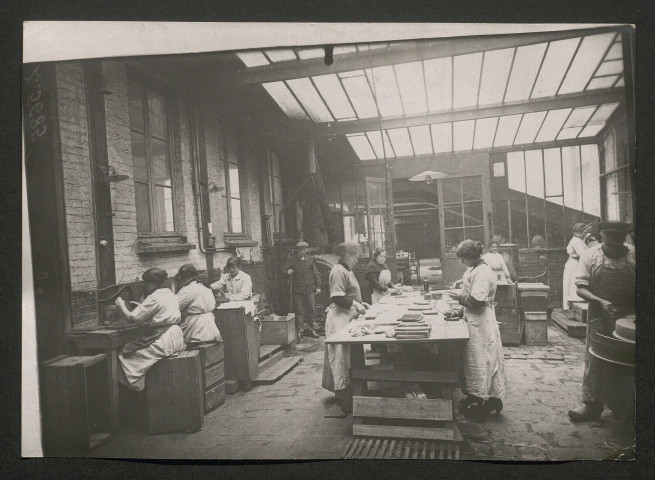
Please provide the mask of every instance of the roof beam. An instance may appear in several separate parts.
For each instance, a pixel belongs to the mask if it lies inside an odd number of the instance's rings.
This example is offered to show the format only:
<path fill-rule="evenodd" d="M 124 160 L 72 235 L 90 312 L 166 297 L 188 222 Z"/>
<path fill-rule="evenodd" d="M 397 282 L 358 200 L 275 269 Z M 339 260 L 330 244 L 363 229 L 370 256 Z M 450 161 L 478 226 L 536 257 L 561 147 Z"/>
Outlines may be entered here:
<path fill-rule="evenodd" d="M 502 116 L 567 108 L 596 105 L 608 103 L 621 102 L 625 101 L 625 92 L 624 87 L 590 92 L 582 92 L 509 103 L 499 104 L 483 107 L 470 107 L 462 109 L 455 109 L 427 114 L 380 119 L 376 118 L 320 124 L 313 127 L 314 135 L 318 137 L 354 133 L 433 124 Z"/>
<path fill-rule="evenodd" d="M 516 47 L 584 36 L 618 30 L 618 27 L 609 27 L 538 33 L 464 37 L 421 41 L 418 46 L 407 47 L 403 45 L 372 50 L 368 52 L 356 52 L 336 57 L 332 65 L 326 65 L 322 57 L 318 58 L 274 63 L 269 65 L 244 69 L 238 80 L 240 84 L 252 84 L 286 80 L 311 76 L 328 74 L 438 58 Z"/>

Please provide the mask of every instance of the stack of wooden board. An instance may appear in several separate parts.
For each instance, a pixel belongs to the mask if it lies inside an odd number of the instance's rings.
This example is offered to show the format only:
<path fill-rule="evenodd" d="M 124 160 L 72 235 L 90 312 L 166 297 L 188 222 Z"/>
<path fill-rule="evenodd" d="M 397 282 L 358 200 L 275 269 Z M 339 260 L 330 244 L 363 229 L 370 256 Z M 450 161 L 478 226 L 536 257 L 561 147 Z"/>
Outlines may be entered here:
<path fill-rule="evenodd" d="M 401 322 L 394 330 L 396 339 L 414 339 L 429 338 L 432 327 L 423 321 L 417 322 Z"/>
<path fill-rule="evenodd" d="M 200 357 L 202 376 L 204 415 L 216 409 L 225 402 L 225 389 L 224 348 L 224 342 L 211 342 L 213 343 L 191 344 L 187 347 L 188 351 L 198 350 Z"/>
<path fill-rule="evenodd" d="M 571 337 L 578 338 L 586 338 L 586 324 L 569 318 L 567 316 L 562 310 L 554 310 L 551 315 L 551 318 L 556 326 L 557 326 Z"/>

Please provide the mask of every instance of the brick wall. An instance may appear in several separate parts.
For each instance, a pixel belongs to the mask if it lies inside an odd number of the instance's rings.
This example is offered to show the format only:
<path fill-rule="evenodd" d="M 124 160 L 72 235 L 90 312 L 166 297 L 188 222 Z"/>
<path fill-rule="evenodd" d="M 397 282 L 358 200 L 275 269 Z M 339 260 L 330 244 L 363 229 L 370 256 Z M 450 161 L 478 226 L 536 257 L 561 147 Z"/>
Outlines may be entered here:
<path fill-rule="evenodd" d="M 541 277 L 532 281 L 542 282 L 549 285 L 550 289 L 548 299 L 550 308 L 561 308 L 562 303 L 563 279 L 563 270 L 568 257 L 565 249 L 549 249 L 545 250 L 525 249 L 519 249 L 518 273 L 519 277 L 534 277 L 540 275 L 547 270 L 547 278 Z"/>

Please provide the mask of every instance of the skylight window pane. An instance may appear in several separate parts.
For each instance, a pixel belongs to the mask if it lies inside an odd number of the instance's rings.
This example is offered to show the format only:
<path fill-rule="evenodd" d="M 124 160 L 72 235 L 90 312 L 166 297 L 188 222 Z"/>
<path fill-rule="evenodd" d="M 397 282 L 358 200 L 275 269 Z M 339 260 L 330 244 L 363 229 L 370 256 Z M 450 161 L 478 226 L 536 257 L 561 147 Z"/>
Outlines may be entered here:
<path fill-rule="evenodd" d="M 595 75 L 598 76 L 610 75 L 615 74 L 619 74 L 623 72 L 623 64 L 622 60 L 616 60 L 612 61 L 606 61 L 601 64 L 598 70 Z"/>
<path fill-rule="evenodd" d="M 562 184 L 561 155 L 560 148 L 552 148 L 543 150 L 544 160 L 545 186 L 546 196 L 559 196 L 563 195 Z"/>
<path fill-rule="evenodd" d="M 581 211 L 582 209 L 582 192 L 580 187 L 581 183 L 580 162 L 580 150 L 578 146 L 562 147 L 563 188 L 564 186 L 564 203 L 566 207 Z"/>
<path fill-rule="evenodd" d="M 566 109 L 554 110 L 549 111 L 539 132 L 536 138 L 537 142 L 553 141 L 556 137 L 572 110 L 570 107 Z"/>
<path fill-rule="evenodd" d="M 531 150 L 525 152 L 526 184 L 527 194 L 539 198 L 544 198 L 544 194 L 543 167 L 542 150 Z"/>
<path fill-rule="evenodd" d="M 425 91 L 423 70 L 421 62 L 414 62 L 405 64 L 395 65 L 395 70 L 401 97 L 403 107 L 406 115 L 425 113 L 427 110 L 427 104 Z"/>
<path fill-rule="evenodd" d="M 518 114 L 516 115 L 506 116 L 500 117 L 495 139 L 494 146 L 508 146 L 513 144 L 513 141 L 520 123 L 522 115 Z"/>
<path fill-rule="evenodd" d="M 507 152 L 507 168 L 508 188 L 525 194 L 526 188 L 524 162 L 524 154 L 521 150 L 517 152 Z"/>
<path fill-rule="evenodd" d="M 246 51 L 242 52 L 238 52 L 237 55 L 245 65 L 247 67 L 253 67 L 267 65 L 271 64 L 266 58 L 261 51 Z"/>
<path fill-rule="evenodd" d="M 292 49 L 284 48 L 277 49 L 269 49 L 263 50 L 272 62 L 279 62 L 295 60 L 297 59 L 295 54 Z"/>
<path fill-rule="evenodd" d="M 579 138 L 594 136 L 600 132 L 603 128 L 605 124 L 599 124 L 597 125 L 587 125 L 581 132 L 578 137 Z"/>
<path fill-rule="evenodd" d="M 334 55 L 341 55 L 355 52 L 357 51 L 356 46 L 352 45 L 348 45 L 344 46 L 338 46 L 334 47 L 333 54 Z"/>
<path fill-rule="evenodd" d="M 454 89 L 453 108 L 459 108 L 476 105 L 481 71 L 482 53 L 454 56 Z"/>
<path fill-rule="evenodd" d="M 471 150 L 473 145 L 473 139 L 475 124 L 475 120 L 469 120 L 465 121 L 453 122 L 453 131 L 454 151 Z"/>
<path fill-rule="evenodd" d="M 376 156 L 368 141 L 366 135 L 362 134 L 357 134 L 353 135 L 347 135 L 348 140 L 360 160 L 371 160 L 376 159 Z"/>
<path fill-rule="evenodd" d="M 532 98 L 537 98 L 555 95 L 570 62 L 581 39 L 579 38 L 568 39 L 551 42 L 546 54 L 544 62 L 534 87 Z"/>
<path fill-rule="evenodd" d="M 542 43 L 533 45 L 523 46 L 517 49 L 507 90 L 504 101 L 509 102 L 528 99 L 539 70 L 540 64 L 546 50 L 547 43 Z"/>
<path fill-rule="evenodd" d="M 623 77 L 620 79 L 619 79 L 615 86 L 618 87 L 625 86 L 625 81 Z"/>
<path fill-rule="evenodd" d="M 330 122 L 334 120 L 309 78 L 300 78 L 286 81 L 288 84 L 311 117 L 316 123 L 326 122 Z"/>
<path fill-rule="evenodd" d="M 608 119 L 617 107 L 618 107 L 619 103 L 603 104 L 598 108 L 588 123 L 590 125 L 604 124 Z"/>
<path fill-rule="evenodd" d="M 607 48 L 616 34 L 612 32 L 598 35 L 588 36 L 584 38 L 559 91 L 558 94 L 564 94 L 568 93 L 579 92 L 583 90 L 603 56 Z"/>
<path fill-rule="evenodd" d="M 319 58 L 324 57 L 325 51 L 321 48 L 310 48 L 306 49 L 298 49 L 297 51 L 298 55 L 302 60 L 314 58 Z"/>
<path fill-rule="evenodd" d="M 613 60 L 622 59 L 622 44 L 621 42 L 617 42 L 613 44 L 605 58 L 605 60 Z"/>
<path fill-rule="evenodd" d="M 508 79 L 514 51 L 514 48 L 499 50 L 485 52 L 480 86 L 479 101 L 479 105 L 493 104 L 502 102 L 506 84 Z"/>
<path fill-rule="evenodd" d="M 412 156 L 413 154 L 412 146 L 407 128 L 399 128 L 395 129 L 386 130 L 389 136 L 396 156 Z"/>
<path fill-rule="evenodd" d="M 313 77 L 313 81 L 331 110 L 338 119 L 342 119 L 355 117 L 355 113 L 349 102 L 347 97 L 336 75 L 331 74 Z"/>
<path fill-rule="evenodd" d="M 377 110 L 373 96 L 369 87 L 367 79 L 363 74 L 359 76 L 343 78 L 342 81 L 345 88 L 346 92 L 356 111 L 357 115 L 360 119 L 375 117 L 378 115 Z"/>
<path fill-rule="evenodd" d="M 532 113 L 528 113 L 524 115 L 514 143 L 515 144 L 524 144 L 533 142 L 545 118 L 547 112 L 534 112 Z"/>
<path fill-rule="evenodd" d="M 428 98 L 427 97 L 429 111 L 436 111 L 452 109 L 452 57 L 425 60 L 424 64 L 426 85 Z"/>
<path fill-rule="evenodd" d="M 598 106 L 593 106 L 589 107 L 579 107 L 575 108 L 569 117 L 564 126 L 564 128 L 577 127 L 581 127 L 585 125 L 588 120 L 595 111 Z"/>
<path fill-rule="evenodd" d="M 618 75 L 612 75 L 614 76 L 609 76 L 597 78 L 592 79 L 587 88 L 587 90 L 601 89 L 606 88 L 611 88 L 619 77 Z"/>
<path fill-rule="evenodd" d="M 452 123 L 443 123 L 441 124 L 435 124 L 431 125 L 431 129 L 433 145 L 433 149 L 435 153 L 450 152 L 452 151 Z"/>
<path fill-rule="evenodd" d="M 380 131 L 372 131 L 368 132 L 365 132 L 378 158 L 385 158 L 385 152 L 387 158 L 392 158 L 395 156 L 387 135 L 384 136 L 384 147 L 383 149 L 382 138 Z"/>
<path fill-rule="evenodd" d="M 302 108 L 293 96 L 290 90 L 282 81 L 277 82 L 264 83 L 263 86 L 288 117 L 296 119 L 309 119 Z"/>
<path fill-rule="evenodd" d="M 399 116 L 403 114 L 403 109 L 396 82 L 394 71 L 392 66 L 385 66 L 372 69 L 367 69 L 366 73 L 371 89 L 374 93 L 380 113 L 381 117 L 394 116 Z"/>
<path fill-rule="evenodd" d="M 476 121 L 475 132 L 474 147 L 475 149 L 484 148 L 490 148 L 492 145 L 498 122 L 498 117 L 479 119 Z"/>
<path fill-rule="evenodd" d="M 431 154 L 433 153 L 431 137 L 430 136 L 430 129 L 428 125 L 411 127 L 409 129 L 414 151 L 416 155 Z"/>
<path fill-rule="evenodd" d="M 582 127 L 575 127 L 571 128 L 564 128 L 560 133 L 557 138 L 558 140 L 562 140 L 567 139 L 576 138 L 582 129 Z"/>
<path fill-rule="evenodd" d="M 359 76 L 364 76 L 365 74 L 363 70 L 353 70 L 355 71 L 341 72 L 339 73 L 339 77 L 342 78 L 354 77 Z"/>

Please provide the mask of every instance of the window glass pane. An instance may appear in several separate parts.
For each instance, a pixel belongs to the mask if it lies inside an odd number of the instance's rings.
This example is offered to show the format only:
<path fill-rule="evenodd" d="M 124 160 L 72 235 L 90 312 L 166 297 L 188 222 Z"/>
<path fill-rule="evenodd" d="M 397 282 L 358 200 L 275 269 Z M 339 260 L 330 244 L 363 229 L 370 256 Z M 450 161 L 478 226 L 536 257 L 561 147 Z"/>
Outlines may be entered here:
<path fill-rule="evenodd" d="M 568 39 L 551 42 L 547 51 L 546 56 L 532 93 L 532 98 L 554 96 L 565 74 L 571 60 L 581 39 L 579 38 Z"/>
<path fill-rule="evenodd" d="M 130 128 L 143 132 L 144 128 L 143 101 L 141 86 L 132 79 L 128 79 L 128 104 Z"/>
<path fill-rule="evenodd" d="M 473 147 L 473 140 L 475 125 L 475 120 L 466 120 L 466 121 L 453 122 L 453 129 L 454 151 L 471 150 Z"/>
<path fill-rule="evenodd" d="M 168 151 L 168 143 L 166 142 L 155 139 L 151 139 L 150 144 L 150 153 L 152 160 L 152 168 L 153 180 L 155 184 L 171 186 L 171 175 Z"/>
<path fill-rule="evenodd" d="M 443 123 L 441 124 L 435 124 L 431 125 L 431 131 L 432 135 L 433 147 L 435 153 L 446 152 L 452 152 L 452 123 Z"/>
<path fill-rule="evenodd" d="M 394 68 L 400 91 L 401 98 L 405 114 L 410 115 L 427 112 L 427 103 L 425 89 L 419 87 L 424 85 L 424 80 L 422 62 L 417 62 L 395 65 Z"/>
<path fill-rule="evenodd" d="M 520 122 L 521 122 L 522 114 L 513 115 L 500 117 L 499 123 L 498 125 L 494 142 L 494 147 L 512 145 Z"/>
<path fill-rule="evenodd" d="M 524 193 L 526 190 L 523 152 L 519 151 L 520 152 L 509 152 L 507 155 L 507 165 L 508 187 L 513 190 Z"/>
<path fill-rule="evenodd" d="M 482 200 L 482 184 L 481 177 L 477 176 L 470 177 L 464 177 L 461 179 L 462 183 L 463 201 L 469 201 Z"/>
<path fill-rule="evenodd" d="M 239 174 L 238 165 L 232 163 L 228 163 L 229 167 L 229 180 L 230 192 L 231 196 L 240 196 L 240 189 Z"/>
<path fill-rule="evenodd" d="M 618 201 L 619 197 L 617 194 L 618 190 L 617 179 L 617 174 L 611 174 L 603 178 L 605 185 L 605 220 L 610 221 L 619 221 L 620 219 Z"/>
<path fill-rule="evenodd" d="M 137 182 L 148 182 L 148 169 L 146 157 L 144 137 L 140 134 L 131 131 L 131 144 L 133 161 L 134 175 L 134 180 Z"/>
<path fill-rule="evenodd" d="M 425 79 L 426 83 L 428 106 L 429 111 L 433 111 L 446 110 L 452 108 L 452 57 L 433 59 L 424 61 Z"/>
<path fill-rule="evenodd" d="M 443 202 L 447 204 L 447 203 L 462 202 L 461 184 L 461 180 L 458 178 L 442 179 L 441 185 L 443 190 Z"/>
<path fill-rule="evenodd" d="M 362 134 L 354 134 L 346 136 L 351 146 L 360 160 L 372 160 L 376 159 L 376 154 L 372 148 L 368 140 L 366 135 Z"/>
<path fill-rule="evenodd" d="M 547 196 L 557 196 L 562 195 L 561 162 L 560 153 L 560 148 L 544 149 L 545 188 L 545 192 Z"/>
<path fill-rule="evenodd" d="M 395 155 L 388 136 L 385 131 L 385 136 L 381 135 L 380 131 L 370 131 L 366 132 L 366 136 L 374 150 L 376 158 L 393 158 Z"/>
<path fill-rule="evenodd" d="M 276 81 L 278 82 L 264 83 L 262 85 L 276 102 L 285 114 L 290 118 L 305 120 L 308 118 L 302 108 L 296 100 L 291 92 L 284 82 L 280 81 Z"/>
<path fill-rule="evenodd" d="M 490 148 L 492 145 L 498 122 L 498 117 L 493 117 L 489 118 L 481 119 L 476 120 L 474 146 L 475 149 L 486 148 Z"/>
<path fill-rule="evenodd" d="M 597 35 L 585 36 L 571 64 L 568 72 L 557 94 L 564 94 L 582 91 L 602 58 L 604 54 L 616 35 L 614 32 Z"/>
<path fill-rule="evenodd" d="M 466 239 L 476 240 L 481 242 L 484 246 L 485 242 L 484 233 L 484 227 L 467 227 L 465 230 L 465 235 Z"/>
<path fill-rule="evenodd" d="M 479 105 L 493 104 L 502 102 L 506 84 L 509 76 L 514 51 L 513 47 L 508 49 L 490 51 L 484 52 L 484 58 L 479 97 Z"/>
<path fill-rule="evenodd" d="M 455 252 L 457 247 L 464 239 L 464 228 L 456 228 L 458 229 L 445 230 L 445 242 L 446 252 Z"/>
<path fill-rule="evenodd" d="M 288 80 L 287 83 L 293 91 L 295 95 L 305 108 L 311 117 L 313 121 L 318 123 L 323 122 L 330 122 L 334 120 L 309 78 L 300 78 L 298 79 Z"/>
<path fill-rule="evenodd" d="M 617 167 L 616 156 L 616 152 L 615 137 L 612 131 L 606 138 L 604 145 L 604 165 L 603 172 L 609 172 L 615 170 Z"/>
<path fill-rule="evenodd" d="M 428 154 L 433 154 L 432 143 L 430 133 L 430 129 L 428 125 L 421 126 L 411 127 L 410 126 L 409 130 L 415 154 L 417 155 Z"/>
<path fill-rule="evenodd" d="M 231 209 L 230 213 L 232 225 L 232 232 L 238 233 L 242 233 L 241 204 L 241 200 L 233 198 L 231 200 Z"/>
<path fill-rule="evenodd" d="M 529 242 L 527 234 L 527 222 L 526 213 L 525 196 L 521 194 L 513 194 L 511 202 L 511 225 L 512 243 L 516 244 L 521 248 L 528 248 Z"/>
<path fill-rule="evenodd" d="M 462 215 L 462 208 L 461 204 L 458 205 L 444 206 L 444 228 L 461 227 L 464 225 Z"/>
<path fill-rule="evenodd" d="M 545 247 L 545 206 L 542 198 L 528 197 L 529 230 L 531 242 L 530 246 L 533 248 L 538 243 Z M 541 239 L 535 239 L 535 235 L 541 237 Z"/>
<path fill-rule="evenodd" d="M 475 203 L 464 204 L 464 219 L 466 227 L 473 226 L 484 225 L 483 205 L 482 202 L 475 202 Z"/>
<path fill-rule="evenodd" d="M 173 209 L 172 189 L 168 187 L 157 187 L 153 187 L 153 217 L 155 229 L 156 232 L 170 232 L 174 231 Z"/>
<path fill-rule="evenodd" d="M 543 164 L 542 157 L 542 151 L 540 150 L 525 151 L 526 179 L 527 194 L 539 198 L 544 198 Z"/>
<path fill-rule="evenodd" d="M 530 45 L 517 48 L 504 102 L 509 102 L 528 99 L 540 68 L 541 62 L 547 47 L 547 43 Z"/>
<path fill-rule="evenodd" d="M 578 145 L 571 147 L 562 147 L 563 182 L 565 206 L 578 211 L 582 210 L 581 180 L 580 167 L 580 153 Z"/>
<path fill-rule="evenodd" d="M 509 226 L 508 205 L 507 201 L 503 200 L 493 201 L 493 227 L 492 229 L 494 234 L 498 234 L 505 238 L 505 241 L 509 241 Z"/>
<path fill-rule="evenodd" d="M 483 53 L 475 53 L 473 54 L 454 56 L 454 87 L 453 108 L 459 108 L 467 106 L 473 106 L 477 104 L 477 100 L 481 70 L 482 57 Z"/>
<path fill-rule="evenodd" d="M 561 197 L 550 198 L 546 203 L 547 234 L 546 239 L 548 248 L 560 248 L 565 247 L 568 241 L 565 237 L 563 206 L 563 198 Z"/>
<path fill-rule="evenodd" d="M 551 141 L 555 140 L 564 122 L 572 111 L 571 107 L 566 109 L 554 110 L 549 111 L 536 138 L 536 142 Z"/>
<path fill-rule="evenodd" d="M 596 217 L 600 217 L 600 191 L 598 149 L 596 145 L 582 145 L 581 150 L 582 182 L 583 190 L 583 204 L 584 212 Z"/>
<path fill-rule="evenodd" d="M 332 111 L 337 117 L 337 119 L 356 118 L 355 113 L 347 98 L 346 94 L 339 81 L 336 75 L 331 74 L 312 77 L 316 86 Z M 324 56 L 322 52 L 320 56 Z"/>
<path fill-rule="evenodd" d="M 151 232 L 149 197 L 149 189 L 147 184 L 135 183 L 136 216 L 137 224 L 137 230 L 139 233 L 144 232 Z"/>
<path fill-rule="evenodd" d="M 283 205 L 283 199 L 281 182 L 280 178 L 274 177 L 273 180 L 274 185 L 274 189 L 275 203 L 279 205 Z"/>
<path fill-rule="evenodd" d="M 546 111 L 536 112 L 524 114 L 524 115 L 515 139 L 514 144 L 518 145 L 533 142 L 546 116 Z"/>
<path fill-rule="evenodd" d="M 253 67 L 257 66 L 268 65 L 269 62 L 261 51 L 246 51 L 237 53 L 237 56 L 242 60 L 246 67 Z"/>
<path fill-rule="evenodd" d="M 158 93 L 148 89 L 148 100 L 150 132 L 151 135 L 161 138 L 168 138 L 165 98 Z"/>
<path fill-rule="evenodd" d="M 374 98 L 365 75 L 361 71 L 361 74 L 357 76 L 342 78 L 343 85 L 349 98 L 352 103 L 359 118 L 367 118 L 376 117 L 378 113 Z"/>
<path fill-rule="evenodd" d="M 410 156 L 414 154 L 412 145 L 409 137 L 409 133 L 407 128 L 397 128 L 385 131 L 388 133 L 390 139 L 393 146 L 394 151 L 397 156 Z"/>
<path fill-rule="evenodd" d="M 391 66 L 384 66 L 366 70 L 366 74 L 371 90 L 374 93 L 381 116 L 394 116 L 403 115 L 403 107 L 398 89 L 393 67 Z"/>

